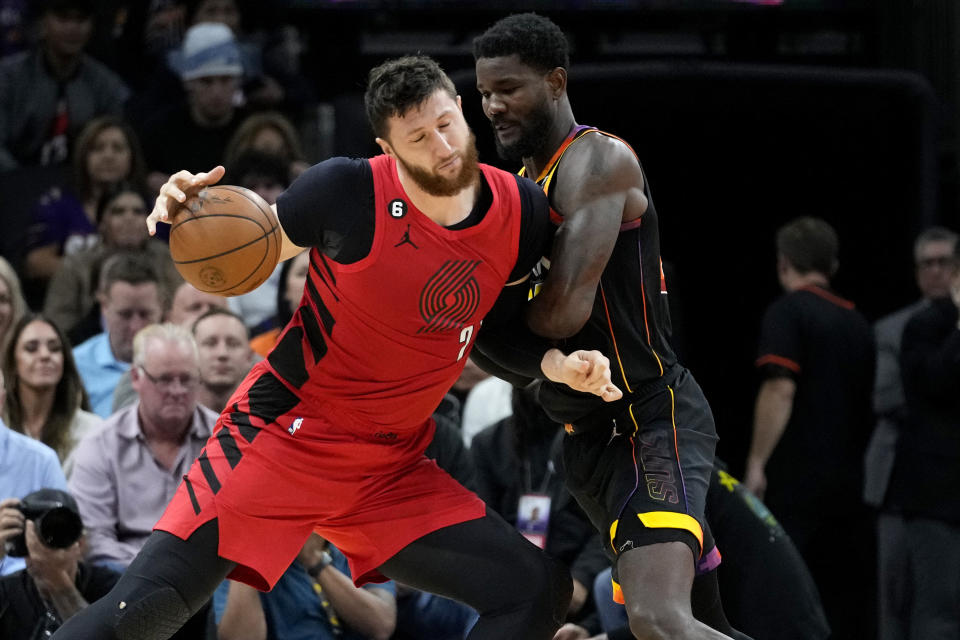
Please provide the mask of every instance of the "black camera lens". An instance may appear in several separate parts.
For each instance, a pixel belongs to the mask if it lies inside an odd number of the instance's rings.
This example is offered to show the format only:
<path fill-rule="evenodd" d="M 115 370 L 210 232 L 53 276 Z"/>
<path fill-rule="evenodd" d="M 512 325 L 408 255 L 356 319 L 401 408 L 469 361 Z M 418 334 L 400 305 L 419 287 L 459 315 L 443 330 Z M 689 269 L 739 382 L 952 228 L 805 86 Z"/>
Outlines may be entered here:
<path fill-rule="evenodd" d="M 38 536 L 45 545 L 52 548 L 67 548 L 74 544 L 80 537 L 82 533 L 82 523 L 75 513 L 66 507 L 57 507 L 45 512 L 35 520 Z"/>

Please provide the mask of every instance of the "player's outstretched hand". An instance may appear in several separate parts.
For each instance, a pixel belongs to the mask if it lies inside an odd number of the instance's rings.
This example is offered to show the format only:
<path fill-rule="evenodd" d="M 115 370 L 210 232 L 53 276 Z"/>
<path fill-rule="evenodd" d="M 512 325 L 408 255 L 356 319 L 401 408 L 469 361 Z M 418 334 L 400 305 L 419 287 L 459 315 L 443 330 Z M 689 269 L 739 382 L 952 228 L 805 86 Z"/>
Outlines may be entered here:
<path fill-rule="evenodd" d="M 541 367 L 546 377 L 552 381 L 565 384 L 575 390 L 598 395 L 607 403 L 622 398 L 622 391 L 611 382 L 610 364 L 608 358 L 598 351 L 577 350 L 567 355 L 557 349 L 550 349 L 543 357 Z"/>
<path fill-rule="evenodd" d="M 161 187 L 153 209 L 146 221 L 150 235 L 155 235 L 157 222 L 169 223 L 169 221 L 180 208 L 191 208 L 195 211 L 199 209 L 200 203 L 198 197 L 202 189 L 216 183 L 223 178 L 225 171 L 224 166 L 218 166 L 209 171 L 194 174 L 184 170 L 174 173 Z"/>

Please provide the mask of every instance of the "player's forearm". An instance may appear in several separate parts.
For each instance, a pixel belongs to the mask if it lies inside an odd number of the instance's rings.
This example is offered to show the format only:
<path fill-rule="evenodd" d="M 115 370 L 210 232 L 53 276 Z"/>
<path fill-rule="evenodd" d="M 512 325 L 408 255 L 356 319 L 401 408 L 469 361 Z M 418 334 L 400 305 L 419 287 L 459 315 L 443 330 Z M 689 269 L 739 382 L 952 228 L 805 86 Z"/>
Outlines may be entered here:
<path fill-rule="evenodd" d="M 753 434 L 748 461 L 761 467 L 766 464 L 784 433 L 791 414 L 796 385 L 793 380 L 786 378 L 772 378 L 763 383 L 758 394 L 755 409 Z"/>
<path fill-rule="evenodd" d="M 341 623 L 363 636 L 378 640 L 386 640 L 392 635 L 396 625 L 396 604 L 391 595 L 381 588 L 382 596 L 374 591 L 355 587 L 351 579 L 334 567 L 330 566 L 320 572 L 317 579 L 331 605 L 336 612 Z"/>

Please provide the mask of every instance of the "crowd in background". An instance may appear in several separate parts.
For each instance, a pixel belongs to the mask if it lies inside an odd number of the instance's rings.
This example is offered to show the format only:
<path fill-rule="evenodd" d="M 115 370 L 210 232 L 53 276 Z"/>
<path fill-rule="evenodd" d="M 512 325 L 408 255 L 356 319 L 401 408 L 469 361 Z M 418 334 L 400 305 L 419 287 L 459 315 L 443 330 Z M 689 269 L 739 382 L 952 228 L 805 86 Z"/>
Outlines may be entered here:
<path fill-rule="evenodd" d="M 223 163 L 227 182 L 250 188 L 270 203 L 312 162 L 301 147 L 303 116 L 315 93 L 299 72 L 297 30 L 288 24 L 265 33 L 249 29 L 236 0 L 174 0 L 133 3 L 104 26 L 94 0 L 0 1 L 0 172 L 49 169 L 49 181 L 35 202 L 18 264 L 0 258 L 0 408 L 0 542 L 25 525 L 26 556 L 0 553 L 0 604 L 0 637 L 33 639 L 107 591 L 140 548 L 246 372 L 267 353 L 299 303 L 306 279 L 307 253 L 286 262 L 255 292 L 228 300 L 197 291 L 175 272 L 163 234 L 150 238 L 143 223 L 159 186 L 178 168 L 202 171 Z M 950 496 L 960 469 L 960 336 L 957 329 L 960 283 L 956 236 L 947 229 L 928 229 L 913 246 L 920 301 L 871 327 L 852 303 L 830 288 L 840 240 L 822 221 L 803 220 L 776 237 L 783 298 L 773 301 L 757 337 L 760 392 L 744 484 L 773 511 L 811 572 L 795 579 L 822 604 L 835 638 L 884 638 L 956 638 L 960 631 L 954 606 L 960 593 L 960 513 Z M 609 569 L 599 536 L 564 488 L 556 454 L 563 427 L 547 419 L 532 396 L 470 366 L 436 411 L 437 434 L 428 454 L 511 522 L 546 519 L 545 534 L 530 539 L 569 565 L 575 583 L 565 638 L 590 638 L 613 628 L 604 594 Z M 272 592 L 261 594 L 241 583 L 225 582 L 211 603 L 177 634 L 177 638 L 464 638 L 477 615 L 463 605 L 392 583 L 353 587 L 344 555 L 314 534 Z M 84 536 L 58 549 L 18 506 L 31 497 L 55 502 L 83 520 Z M 87 53 L 95 29 L 117 33 L 113 49 L 137 54 L 94 57 Z M 550 495 L 549 514 L 520 513 L 523 494 Z M 809 627 L 826 634 L 822 613 Z"/>

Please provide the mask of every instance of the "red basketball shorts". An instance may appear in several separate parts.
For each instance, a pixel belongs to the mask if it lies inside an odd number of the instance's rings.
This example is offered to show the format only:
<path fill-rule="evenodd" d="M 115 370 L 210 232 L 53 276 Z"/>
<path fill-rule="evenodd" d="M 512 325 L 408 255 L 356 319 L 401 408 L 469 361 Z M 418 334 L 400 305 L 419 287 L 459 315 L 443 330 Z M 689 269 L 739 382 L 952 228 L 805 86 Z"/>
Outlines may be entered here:
<path fill-rule="evenodd" d="M 238 564 L 229 577 L 268 591 L 291 564 L 313 530 L 346 554 L 355 584 L 386 580 L 376 569 L 410 543 L 435 530 L 484 516 L 485 504 L 422 454 L 434 435 L 433 419 L 406 433 L 383 433 L 368 424 L 359 424 L 321 403 L 301 401 L 267 370 L 258 366 L 240 387 L 219 419 L 213 434 L 184 479 L 156 528 L 186 539 L 201 525 L 216 517 L 219 525 L 219 555 Z"/>

